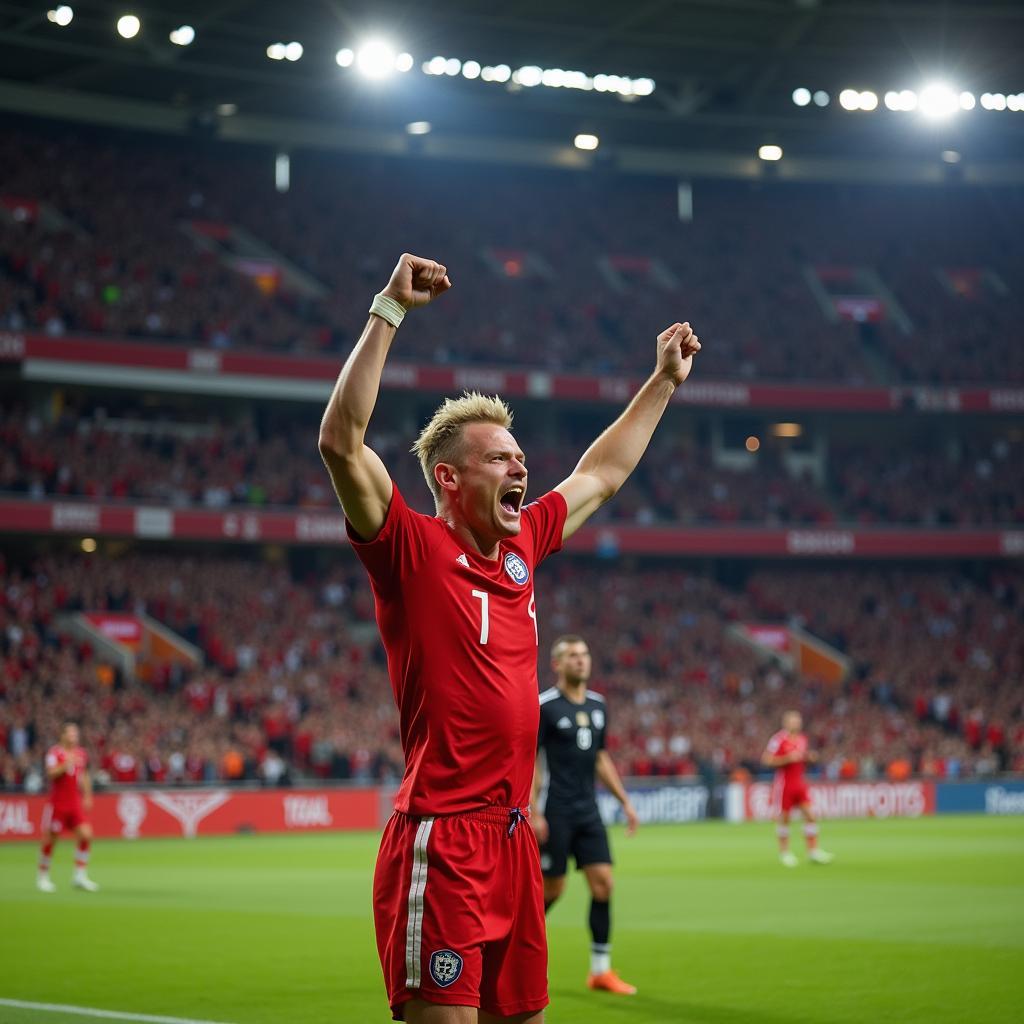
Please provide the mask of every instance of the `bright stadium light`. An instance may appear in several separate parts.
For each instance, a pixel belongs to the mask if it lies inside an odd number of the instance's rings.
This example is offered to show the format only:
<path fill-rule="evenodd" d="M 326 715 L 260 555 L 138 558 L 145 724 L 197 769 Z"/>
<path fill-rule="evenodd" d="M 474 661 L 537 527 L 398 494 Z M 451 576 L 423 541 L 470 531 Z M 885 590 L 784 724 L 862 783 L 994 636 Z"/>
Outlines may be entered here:
<path fill-rule="evenodd" d="M 823 108 L 829 105 L 831 98 L 828 92 L 821 90 L 816 90 L 812 98 L 814 103 L 819 107 Z"/>
<path fill-rule="evenodd" d="M 304 51 L 302 44 L 296 41 L 292 41 L 285 46 L 284 55 L 285 59 L 291 62 L 296 62 L 302 58 Z"/>
<path fill-rule="evenodd" d="M 1018 112 L 1024 109 L 1024 102 L 1021 94 L 1013 94 L 1006 96 L 1006 109 L 1012 111 Z"/>
<path fill-rule="evenodd" d="M 781 160 L 783 153 L 782 147 L 774 144 L 761 145 L 758 151 L 758 156 L 762 161 L 773 162 Z"/>
<path fill-rule="evenodd" d="M 959 105 L 962 110 L 973 110 L 976 105 L 976 99 L 973 93 L 966 91 L 962 91 L 959 96 Z"/>
<path fill-rule="evenodd" d="M 61 27 L 66 27 L 72 22 L 74 15 L 73 9 L 68 5 L 60 5 L 54 9 L 48 10 L 47 15 L 48 21 Z"/>
<path fill-rule="evenodd" d="M 860 92 L 859 99 L 860 110 L 871 111 L 877 108 L 878 104 L 878 95 L 872 91 L 869 90 Z"/>
<path fill-rule="evenodd" d="M 196 34 L 195 29 L 189 25 L 183 25 L 178 28 L 170 32 L 169 37 L 171 43 L 180 46 L 188 46 L 195 40 Z"/>
<path fill-rule="evenodd" d="M 386 41 L 377 39 L 367 42 L 359 47 L 356 53 L 355 62 L 356 68 L 365 76 L 372 79 L 383 79 L 389 75 L 395 70 L 396 62 L 396 55 L 394 47 Z"/>
<path fill-rule="evenodd" d="M 286 47 L 284 43 L 279 42 L 268 45 L 266 52 L 268 58 L 274 60 L 284 60 L 286 53 Z"/>
<path fill-rule="evenodd" d="M 141 27 L 141 23 L 139 18 L 133 14 L 120 16 L 116 24 L 119 35 L 126 39 L 131 39 L 135 37 L 139 34 Z"/>
<path fill-rule="evenodd" d="M 543 72 L 541 68 L 537 66 L 525 66 L 520 68 L 512 74 L 512 80 L 518 84 L 525 87 L 534 87 L 541 84 L 543 76 Z"/>
<path fill-rule="evenodd" d="M 649 78 L 642 78 L 634 81 L 634 94 L 642 97 L 652 95 L 655 89 L 655 81 Z"/>
<path fill-rule="evenodd" d="M 945 163 L 952 164 L 959 163 L 962 157 L 959 151 L 949 149 L 941 151 L 941 158 Z"/>
<path fill-rule="evenodd" d="M 853 89 L 843 89 L 839 96 L 839 103 L 845 110 L 852 111 L 859 109 L 861 93 L 857 90 Z"/>
<path fill-rule="evenodd" d="M 414 67 L 414 59 L 411 54 L 404 52 L 399 54 L 395 59 L 395 70 L 401 73 L 407 73 Z"/>
<path fill-rule="evenodd" d="M 918 106 L 921 113 L 926 119 L 935 120 L 949 117 L 960 109 L 959 94 L 947 85 L 942 83 L 933 83 L 926 86 L 920 93 Z"/>
<path fill-rule="evenodd" d="M 583 133 L 575 135 L 574 144 L 575 148 L 586 151 L 592 151 L 597 149 L 599 145 L 599 138 L 592 134 Z"/>
<path fill-rule="evenodd" d="M 417 121 L 406 124 L 406 133 L 417 136 L 429 134 L 432 129 L 431 123 L 427 121 Z"/>
<path fill-rule="evenodd" d="M 337 51 L 335 59 L 338 66 L 345 68 L 349 67 L 353 64 L 355 57 L 354 51 L 349 48 L 342 48 Z"/>
<path fill-rule="evenodd" d="M 462 64 L 458 58 L 449 58 L 445 64 L 444 72 L 447 76 L 454 77 L 458 76 L 461 72 Z"/>
<path fill-rule="evenodd" d="M 438 76 L 443 75 L 445 71 L 446 59 L 441 56 L 436 56 L 422 65 L 422 69 L 425 74 Z"/>
<path fill-rule="evenodd" d="M 905 89 L 900 92 L 901 101 L 903 110 L 909 112 L 915 110 L 919 103 L 919 98 L 916 92 L 909 89 Z"/>
<path fill-rule="evenodd" d="M 481 76 L 482 68 L 479 62 L 472 60 L 468 60 L 463 63 L 462 70 L 463 77 L 470 80 L 475 80 Z"/>
<path fill-rule="evenodd" d="M 799 107 L 807 107 L 811 102 L 812 97 L 810 90 L 803 87 L 795 89 L 792 94 L 792 102 Z"/>

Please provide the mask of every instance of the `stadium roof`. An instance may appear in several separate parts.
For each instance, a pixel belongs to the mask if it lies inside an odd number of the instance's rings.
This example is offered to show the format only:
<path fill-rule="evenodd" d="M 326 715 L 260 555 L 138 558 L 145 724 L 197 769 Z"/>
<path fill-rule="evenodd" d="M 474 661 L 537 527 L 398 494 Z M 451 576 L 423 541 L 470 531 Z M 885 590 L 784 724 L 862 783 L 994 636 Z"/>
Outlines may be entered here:
<path fill-rule="evenodd" d="M 73 4 L 73 22 L 62 28 L 47 18 L 45 1 L 0 0 L 0 105 L 16 110 L 27 86 L 42 95 L 131 98 L 211 117 L 219 107 L 242 115 L 399 130 L 411 121 L 429 121 L 435 131 L 556 142 L 588 130 L 600 135 L 603 144 L 749 153 L 768 141 L 805 156 L 849 154 L 923 155 L 954 147 L 984 158 L 1018 157 L 1024 137 L 1024 113 L 975 110 L 942 123 L 907 130 L 890 111 L 849 112 L 835 103 L 840 90 L 916 90 L 932 79 L 948 81 L 957 89 L 1015 94 L 1024 89 L 1019 54 L 1024 51 L 1024 5 L 1018 2 L 815 0 L 639 0 L 629 5 L 588 0 L 527 0 L 499 6 L 472 0 L 436 0 L 425 6 L 386 0 L 315 0 L 289 5 L 261 0 L 188 0 L 152 6 L 102 0 Z M 654 80 L 654 94 L 640 97 L 562 88 L 531 88 L 422 73 L 422 63 L 437 55 L 488 65 L 533 66 Z M 337 65 L 335 53 L 381 35 L 414 57 L 413 71 L 378 83 Z M 295 63 L 267 59 L 268 44 L 301 41 L 304 55 Z M 829 93 L 829 106 L 797 108 L 791 96 L 798 86 Z M 133 39 L 119 38 L 114 23 L 129 10 L 140 17 L 143 30 Z M 175 46 L 168 34 L 185 23 L 196 29 L 192 45 Z"/>

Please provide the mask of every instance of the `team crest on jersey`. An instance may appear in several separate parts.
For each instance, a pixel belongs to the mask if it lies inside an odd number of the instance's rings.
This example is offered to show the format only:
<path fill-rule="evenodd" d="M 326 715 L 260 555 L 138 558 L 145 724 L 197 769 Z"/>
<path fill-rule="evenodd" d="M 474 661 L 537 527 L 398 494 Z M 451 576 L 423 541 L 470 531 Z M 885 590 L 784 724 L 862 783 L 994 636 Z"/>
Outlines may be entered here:
<path fill-rule="evenodd" d="M 452 950 L 442 949 L 431 954 L 429 965 L 430 976 L 439 987 L 445 988 L 453 984 L 460 977 L 463 967 L 463 958 Z"/>
<path fill-rule="evenodd" d="M 576 724 L 581 727 L 589 727 L 590 723 L 590 719 L 588 715 L 585 711 L 578 711 L 576 714 Z"/>
<path fill-rule="evenodd" d="M 592 713 L 592 719 L 595 728 L 600 729 L 604 728 L 604 713 L 599 709 L 595 709 Z"/>
<path fill-rule="evenodd" d="M 530 574 L 527 565 L 521 557 L 514 553 L 509 552 L 505 557 L 504 562 L 505 571 L 514 582 L 519 585 L 524 585 L 529 579 Z"/>

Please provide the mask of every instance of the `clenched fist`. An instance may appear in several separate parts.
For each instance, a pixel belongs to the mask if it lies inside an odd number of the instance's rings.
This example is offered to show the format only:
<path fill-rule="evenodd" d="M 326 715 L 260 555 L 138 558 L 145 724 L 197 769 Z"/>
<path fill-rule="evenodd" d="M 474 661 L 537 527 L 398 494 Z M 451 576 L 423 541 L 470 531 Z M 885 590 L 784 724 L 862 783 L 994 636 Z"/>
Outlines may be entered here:
<path fill-rule="evenodd" d="M 425 305 L 450 288 L 451 283 L 447 275 L 447 267 L 437 262 L 406 253 L 400 258 L 383 293 L 398 302 L 407 310 Z"/>
<path fill-rule="evenodd" d="M 693 357 L 701 348 L 700 342 L 688 323 L 675 323 L 657 337 L 657 369 L 659 373 L 668 378 L 677 386 L 685 381 L 691 370 Z"/>

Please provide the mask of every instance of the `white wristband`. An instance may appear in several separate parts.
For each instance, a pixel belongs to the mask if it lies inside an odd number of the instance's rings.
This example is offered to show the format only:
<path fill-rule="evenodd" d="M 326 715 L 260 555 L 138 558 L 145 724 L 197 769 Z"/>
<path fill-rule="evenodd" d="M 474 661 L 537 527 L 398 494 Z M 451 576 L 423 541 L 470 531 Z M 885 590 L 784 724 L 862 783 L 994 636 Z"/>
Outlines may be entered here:
<path fill-rule="evenodd" d="M 379 292 L 374 297 L 370 307 L 369 313 L 380 317 L 396 329 L 400 326 L 406 313 L 405 308 L 397 301 Z"/>

